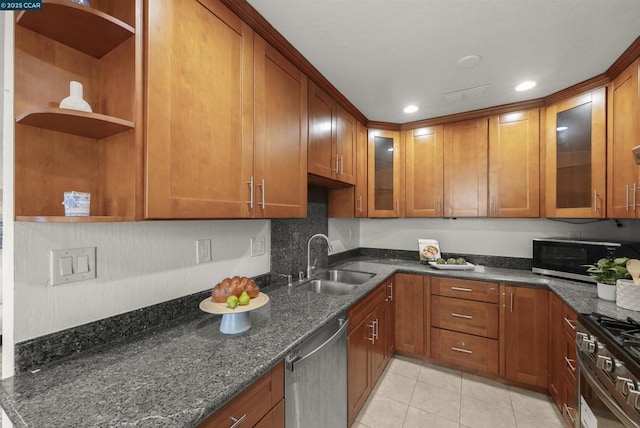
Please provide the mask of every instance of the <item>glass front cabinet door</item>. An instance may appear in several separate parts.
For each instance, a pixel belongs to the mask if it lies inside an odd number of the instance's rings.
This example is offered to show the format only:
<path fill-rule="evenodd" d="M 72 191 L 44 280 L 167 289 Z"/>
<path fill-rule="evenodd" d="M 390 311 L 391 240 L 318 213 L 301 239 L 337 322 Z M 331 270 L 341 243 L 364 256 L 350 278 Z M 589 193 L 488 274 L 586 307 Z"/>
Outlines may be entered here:
<path fill-rule="evenodd" d="M 606 213 L 606 130 L 605 126 L 606 114 L 605 106 L 606 88 L 603 87 L 557 103 L 547 107 L 546 179 L 546 217 L 583 218 L 604 218 Z"/>
<path fill-rule="evenodd" d="M 368 169 L 369 173 L 368 184 L 368 217 L 400 217 L 400 133 L 396 131 L 376 130 L 370 129 L 368 135 Z"/>

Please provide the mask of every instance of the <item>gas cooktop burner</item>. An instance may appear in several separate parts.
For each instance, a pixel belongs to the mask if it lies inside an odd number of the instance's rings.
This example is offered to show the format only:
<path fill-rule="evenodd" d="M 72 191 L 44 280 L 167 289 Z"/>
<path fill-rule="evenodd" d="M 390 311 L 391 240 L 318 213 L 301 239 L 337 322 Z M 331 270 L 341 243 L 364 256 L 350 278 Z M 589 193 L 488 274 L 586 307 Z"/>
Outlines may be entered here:
<path fill-rule="evenodd" d="M 629 317 L 625 320 L 621 320 L 597 313 L 593 313 L 588 317 L 599 326 L 616 342 L 629 352 L 633 358 L 640 361 L 640 323 Z"/>

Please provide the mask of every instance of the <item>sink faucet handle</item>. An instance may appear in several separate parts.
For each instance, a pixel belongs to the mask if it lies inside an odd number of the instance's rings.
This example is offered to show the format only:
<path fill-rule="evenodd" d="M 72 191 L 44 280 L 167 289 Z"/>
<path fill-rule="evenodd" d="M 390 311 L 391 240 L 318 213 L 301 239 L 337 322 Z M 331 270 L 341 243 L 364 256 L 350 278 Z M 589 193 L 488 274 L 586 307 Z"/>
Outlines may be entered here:
<path fill-rule="evenodd" d="M 283 277 L 287 279 L 287 285 L 292 285 L 292 275 L 288 274 L 279 274 L 280 277 Z"/>

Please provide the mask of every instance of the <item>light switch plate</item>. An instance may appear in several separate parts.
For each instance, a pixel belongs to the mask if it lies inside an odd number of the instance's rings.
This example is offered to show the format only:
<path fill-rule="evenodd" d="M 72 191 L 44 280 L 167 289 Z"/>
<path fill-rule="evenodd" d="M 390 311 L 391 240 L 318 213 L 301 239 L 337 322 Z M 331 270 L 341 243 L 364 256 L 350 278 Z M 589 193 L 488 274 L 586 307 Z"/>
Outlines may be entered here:
<path fill-rule="evenodd" d="M 50 250 L 50 277 L 51 285 L 56 285 L 79 281 L 82 281 L 96 278 L 96 247 L 88 247 L 88 248 L 57 250 Z"/>

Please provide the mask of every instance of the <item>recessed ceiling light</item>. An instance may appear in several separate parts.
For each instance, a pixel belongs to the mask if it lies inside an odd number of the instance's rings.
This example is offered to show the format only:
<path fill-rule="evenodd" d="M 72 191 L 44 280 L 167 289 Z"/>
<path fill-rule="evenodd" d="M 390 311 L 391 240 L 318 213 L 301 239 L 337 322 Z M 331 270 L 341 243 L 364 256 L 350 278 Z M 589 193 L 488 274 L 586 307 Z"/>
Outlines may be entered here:
<path fill-rule="evenodd" d="M 414 105 L 409 105 L 405 107 L 403 111 L 406 113 L 413 113 L 418 111 L 418 107 Z"/>
<path fill-rule="evenodd" d="M 475 55 L 469 55 L 464 57 L 457 61 L 457 67 L 462 68 L 466 69 L 471 68 L 477 65 L 481 61 L 481 57 L 478 55 L 473 54 Z"/>
<path fill-rule="evenodd" d="M 524 81 L 516 86 L 515 90 L 518 91 L 525 91 L 530 89 L 536 86 L 536 83 L 532 81 Z"/>
<path fill-rule="evenodd" d="M 559 132 L 567 130 L 569 128 L 566 126 L 560 126 L 555 129 Z"/>

